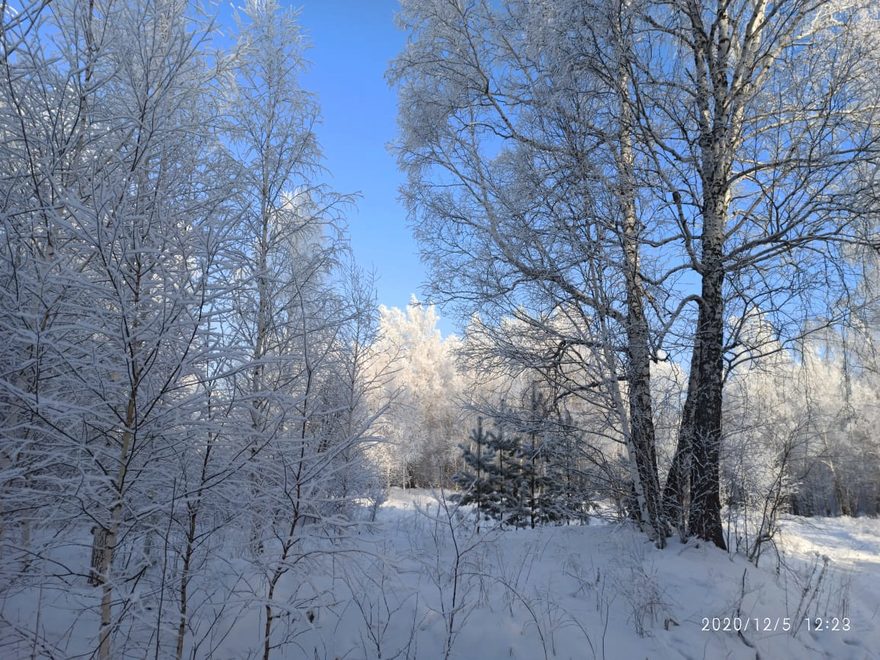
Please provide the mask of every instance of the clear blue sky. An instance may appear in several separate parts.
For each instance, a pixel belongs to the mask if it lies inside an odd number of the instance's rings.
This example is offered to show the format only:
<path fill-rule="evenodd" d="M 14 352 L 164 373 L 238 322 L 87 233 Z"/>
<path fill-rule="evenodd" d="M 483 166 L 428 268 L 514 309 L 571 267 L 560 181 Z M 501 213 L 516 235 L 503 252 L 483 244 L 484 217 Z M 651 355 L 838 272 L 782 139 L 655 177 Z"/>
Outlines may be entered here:
<path fill-rule="evenodd" d="M 405 34 L 396 27 L 394 17 L 398 7 L 397 0 L 293 0 L 290 5 L 300 9 L 299 20 L 312 46 L 305 55 L 312 65 L 301 80 L 306 89 L 317 94 L 323 118 L 318 134 L 330 176 L 328 183 L 339 193 L 361 193 L 356 207 L 348 215 L 352 247 L 359 265 L 377 274 L 378 303 L 404 308 L 412 293 L 418 293 L 425 279 L 425 269 L 419 258 L 417 245 L 406 222 L 406 212 L 398 198 L 403 178 L 387 145 L 396 137 L 397 93 L 386 84 L 385 74 L 390 60 L 399 53 L 405 42 Z M 441 319 L 440 326 L 444 335 L 454 330 L 450 319 Z"/>

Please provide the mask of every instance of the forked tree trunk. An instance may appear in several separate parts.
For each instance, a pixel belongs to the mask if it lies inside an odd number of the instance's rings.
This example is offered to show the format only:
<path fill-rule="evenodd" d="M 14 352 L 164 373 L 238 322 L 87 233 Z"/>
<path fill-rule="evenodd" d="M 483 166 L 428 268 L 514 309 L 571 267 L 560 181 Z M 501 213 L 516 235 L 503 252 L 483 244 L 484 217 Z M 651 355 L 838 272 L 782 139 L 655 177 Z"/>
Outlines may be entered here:
<path fill-rule="evenodd" d="M 697 343 L 693 349 L 691 360 L 689 382 L 685 401 L 683 407 L 676 447 L 664 487 L 663 494 L 663 509 L 666 520 L 677 528 L 681 539 L 684 540 L 688 534 L 688 511 L 690 499 L 691 440 L 693 432 L 694 416 L 698 386 L 698 367 L 700 360 L 700 348 Z"/>

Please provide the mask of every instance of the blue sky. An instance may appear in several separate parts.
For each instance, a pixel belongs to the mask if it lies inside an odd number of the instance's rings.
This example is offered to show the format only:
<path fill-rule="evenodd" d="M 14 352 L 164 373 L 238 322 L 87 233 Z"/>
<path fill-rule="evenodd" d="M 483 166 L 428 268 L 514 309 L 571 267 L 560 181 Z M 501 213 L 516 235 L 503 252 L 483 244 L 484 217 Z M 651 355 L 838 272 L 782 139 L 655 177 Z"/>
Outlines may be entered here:
<path fill-rule="evenodd" d="M 419 258 L 417 245 L 406 222 L 406 213 L 397 196 L 403 177 L 386 145 L 396 137 L 396 92 L 386 84 L 385 75 L 389 61 L 399 53 L 405 42 L 405 34 L 395 26 L 394 17 L 398 7 L 397 0 L 300 0 L 291 6 L 300 8 L 299 20 L 312 45 L 306 55 L 312 65 L 302 79 L 303 87 L 317 94 L 323 118 L 318 134 L 329 173 L 328 183 L 340 193 L 361 192 L 357 207 L 348 213 L 351 242 L 358 264 L 376 274 L 379 304 L 404 307 L 413 293 L 418 293 L 425 279 L 425 269 Z M 440 326 L 444 335 L 454 330 L 450 319 L 441 319 Z"/>

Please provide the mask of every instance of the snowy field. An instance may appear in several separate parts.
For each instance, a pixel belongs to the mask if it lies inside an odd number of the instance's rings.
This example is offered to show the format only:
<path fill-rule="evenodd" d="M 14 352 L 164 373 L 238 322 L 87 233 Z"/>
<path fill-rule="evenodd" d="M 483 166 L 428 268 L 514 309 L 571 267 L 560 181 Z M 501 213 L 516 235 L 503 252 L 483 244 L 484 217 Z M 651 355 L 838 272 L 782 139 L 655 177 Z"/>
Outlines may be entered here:
<path fill-rule="evenodd" d="M 768 549 L 757 568 L 738 556 L 730 556 L 694 541 L 657 550 L 636 529 L 599 522 L 584 526 L 550 526 L 534 530 L 474 529 L 472 518 L 465 519 L 424 491 L 394 489 L 378 512 L 375 528 L 358 533 L 351 544 L 321 547 L 323 551 L 286 575 L 274 600 L 283 613 L 277 621 L 272 658 L 416 658 L 535 659 L 726 658 L 859 659 L 880 657 L 880 520 L 785 518 L 778 554 Z M 65 593 L 22 589 L 4 600 L 4 658 L 89 657 L 89 636 L 97 626 L 96 614 L 88 609 L 95 590 L 76 583 Z M 262 604 L 256 596 L 260 577 L 249 562 L 235 558 L 242 550 L 217 547 L 216 560 L 227 567 L 215 575 L 239 575 L 235 582 L 192 587 L 213 598 L 195 612 L 188 647 L 195 657 L 234 660 L 261 656 Z M 160 604 L 146 597 L 130 605 L 130 649 L 118 657 L 173 657 L 173 650 L 138 636 Z M 14 641 L 15 631 L 30 628 L 38 616 L 39 642 Z"/>

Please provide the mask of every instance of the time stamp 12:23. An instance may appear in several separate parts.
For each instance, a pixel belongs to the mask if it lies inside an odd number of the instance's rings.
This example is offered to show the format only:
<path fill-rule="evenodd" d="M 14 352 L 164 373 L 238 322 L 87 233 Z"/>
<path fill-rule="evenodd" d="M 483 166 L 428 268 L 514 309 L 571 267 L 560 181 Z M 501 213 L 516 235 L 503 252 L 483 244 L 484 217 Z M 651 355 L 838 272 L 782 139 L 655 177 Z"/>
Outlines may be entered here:
<path fill-rule="evenodd" d="M 745 632 L 750 630 L 758 632 L 772 632 L 776 631 L 791 632 L 793 628 L 792 618 L 786 617 L 744 618 L 740 617 L 703 617 L 701 620 L 702 626 L 701 630 L 706 632 L 719 631 Z M 852 628 L 849 617 L 834 617 L 830 618 L 814 617 L 805 617 L 799 620 L 808 632 L 849 632 Z M 795 624 L 794 633 L 801 627 Z"/>

